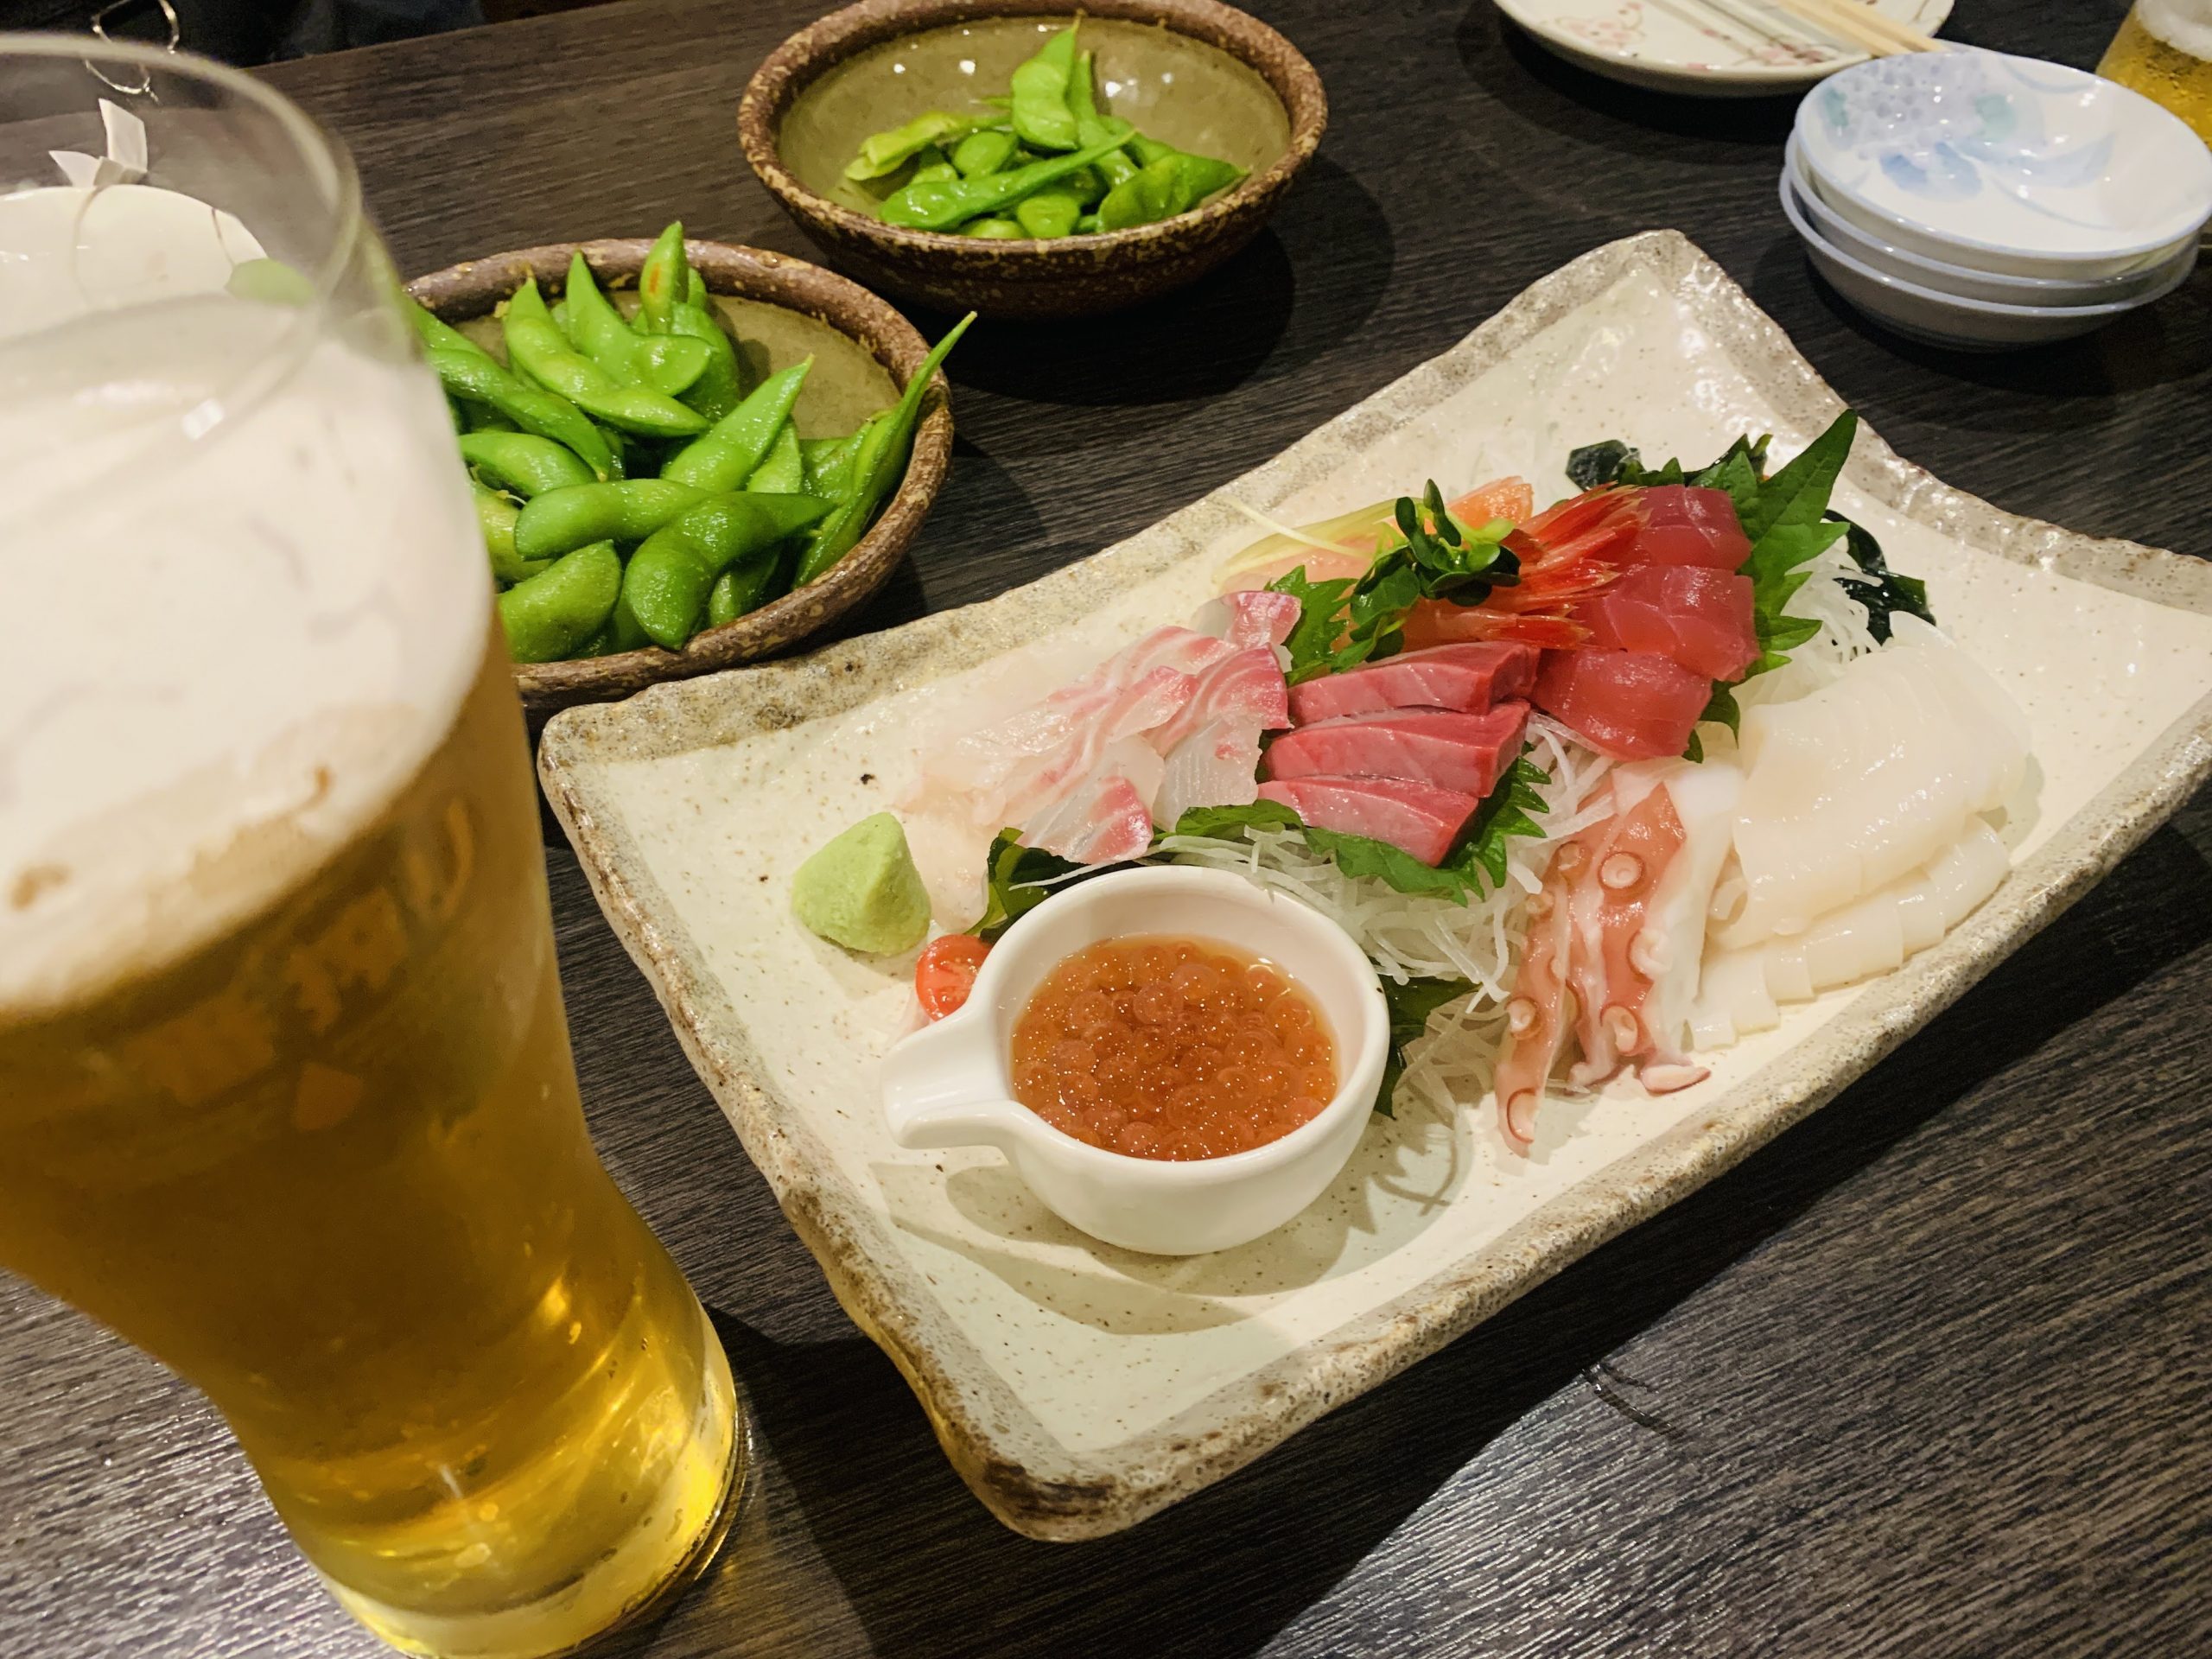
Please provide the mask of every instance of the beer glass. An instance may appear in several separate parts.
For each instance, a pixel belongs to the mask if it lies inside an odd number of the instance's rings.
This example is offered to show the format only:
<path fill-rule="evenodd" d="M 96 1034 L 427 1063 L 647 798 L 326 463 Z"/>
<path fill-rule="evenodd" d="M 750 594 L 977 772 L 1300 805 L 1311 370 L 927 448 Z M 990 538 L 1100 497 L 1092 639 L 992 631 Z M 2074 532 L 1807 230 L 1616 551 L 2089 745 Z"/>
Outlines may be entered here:
<path fill-rule="evenodd" d="M 527 745 L 446 403 L 416 353 L 347 160 L 295 106 L 217 64 L 53 36 L 0 36 L 0 584 L 10 608 L 0 720 L 0 1262 L 110 1326 L 196 1385 L 224 1414 L 299 1547 L 349 1611 L 395 1647 L 447 1659 L 517 1659 L 565 1652 L 642 1612 L 703 1565 L 728 1527 L 743 1444 L 727 1360 L 696 1296 L 597 1162 L 582 1118 L 563 1014 Z"/>
<path fill-rule="evenodd" d="M 2168 108 L 2212 144 L 2212 0 L 2136 0 L 2099 65 L 2097 73 L 2140 92 Z"/>

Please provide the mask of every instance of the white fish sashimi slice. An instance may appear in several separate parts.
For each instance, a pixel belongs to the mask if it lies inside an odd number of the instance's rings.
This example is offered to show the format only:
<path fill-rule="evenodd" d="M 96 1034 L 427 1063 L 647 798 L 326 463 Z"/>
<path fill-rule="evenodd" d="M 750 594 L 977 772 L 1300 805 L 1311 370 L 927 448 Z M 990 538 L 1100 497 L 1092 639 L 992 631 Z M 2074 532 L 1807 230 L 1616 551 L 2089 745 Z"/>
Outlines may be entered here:
<path fill-rule="evenodd" d="M 1303 603 L 1294 595 L 1262 589 L 1233 591 L 1222 596 L 1230 617 L 1226 635 L 1229 643 L 1240 648 L 1257 645 L 1271 647 L 1282 645 L 1300 619 Z"/>
<path fill-rule="evenodd" d="M 2024 721 L 2001 687 L 1968 658 L 1929 629 L 1847 664 L 1836 683 L 1793 702 L 1758 705 L 1743 717 L 1746 775 L 1734 838 L 1746 890 L 1742 909 L 1717 931 L 1717 943 L 1729 950 L 1803 931 L 1817 918 L 1927 864 L 1962 834 L 1974 815 L 2001 805 L 2019 785 L 2027 758 Z"/>
<path fill-rule="evenodd" d="M 1167 754 L 1198 728 L 1223 719 L 1239 719 L 1258 729 L 1286 728 L 1290 723 L 1287 685 L 1272 647 L 1262 643 L 1238 648 L 1215 661 L 1198 675 L 1192 694 L 1176 713 L 1145 734 L 1154 747 Z"/>
<path fill-rule="evenodd" d="M 1172 830 L 1185 811 L 1196 806 L 1249 805 L 1257 798 L 1256 772 L 1260 759 L 1259 727 L 1251 721 L 1230 718 L 1210 722 L 1185 738 L 1166 754 L 1163 778 L 1154 800 L 1154 819 L 1161 830 Z"/>
<path fill-rule="evenodd" d="M 1926 867 L 1820 918 L 1802 934 L 1715 953 L 1706 959 L 1700 997 L 1690 1020 L 1694 1042 L 1702 1048 L 1778 1023 L 1778 1012 L 1767 1018 L 1770 1005 L 1802 1001 L 1895 968 L 1916 951 L 1935 943 L 1986 900 L 2009 872 L 2010 857 L 2002 840 L 1986 821 L 1976 817 L 1961 836 Z"/>
<path fill-rule="evenodd" d="M 1236 651 L 1224 640 L 1170 626 L 1155 630 L 1082 677 L 1012 715 L 979 729 L 965 726 L 922 749 L 915 804 L 930 805 L 946 795 L 965 797 L 972 821 L 994 826 L 1019 821 L 1048 805 L 1087 773 L 1105 746 L 1170 720 L 1191 698 L 1205 670 Z"/>
<path fill-rule="evenodd" d="M 1626 806 L 1631 806 L 1652 787 L 1666 787 L 1684 831 L 1684 845 L 1670 862 L 1650 898 L 1644 934 L 1637 940 L 1637 953 L 1653 973 L 1653 983 L 1643 1005 L 1644 1021 L 1658 1047 L 1673 1054 L 1681 1052 L 1688 1043 L 1690 1014 L 1698 995 L 1709 905 L 1724 862 L 1731 851 L 1732 830 L 1745 778 L 1740 767 L 1716 758 L 1700 764 L 1674 759 L 1620 766 L 1611 772 L 1616 796 Z"/>
<path fill-rule="evenodd" d="M 1075 862 L 1090 864 L 1117 862 L 1139 856 L 1149 849 L 1152 839 L 1152 800 L 1161 785 L 1164 766 L 1156 752 L 1141 739 L 1130 738 L 1107 746 L 1095 768 L 1041 816 L 1023 825 L 1023 842 Z"/>

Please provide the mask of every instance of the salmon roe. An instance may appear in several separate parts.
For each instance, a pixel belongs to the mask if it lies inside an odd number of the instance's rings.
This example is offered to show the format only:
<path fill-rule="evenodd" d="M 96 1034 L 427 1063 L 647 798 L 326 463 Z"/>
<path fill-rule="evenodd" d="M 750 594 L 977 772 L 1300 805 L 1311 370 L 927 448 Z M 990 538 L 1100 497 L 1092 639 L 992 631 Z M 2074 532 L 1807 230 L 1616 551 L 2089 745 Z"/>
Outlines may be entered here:
<path fill-rule="evenodd" d="M 1277 1140 L 1316 1116 L 1338 1089 L 1333 1043 L 1311 997 L 1276 967 L 1218 942 L 1187 938 L 1141 937 L 1096 944 L 1064 958 L 1038 987 L 1014 1027 L 1011 1052 L 1015 1096 L 1046 1122 L 1086 1143 L 1127 1155 L 1171 1160 L 1204 1160 L 1246 1151 Z"/>

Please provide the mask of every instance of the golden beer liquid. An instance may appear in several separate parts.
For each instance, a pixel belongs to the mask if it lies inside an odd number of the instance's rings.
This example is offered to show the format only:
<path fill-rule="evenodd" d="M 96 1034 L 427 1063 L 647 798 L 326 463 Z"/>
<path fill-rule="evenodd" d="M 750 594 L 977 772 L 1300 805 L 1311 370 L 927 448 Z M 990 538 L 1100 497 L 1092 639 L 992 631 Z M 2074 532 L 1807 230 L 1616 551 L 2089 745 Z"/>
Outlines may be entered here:
<path fill-rule="evenodd" d="M 568 1651 L 677 1587 L 714 1551 L 728 1525 L 742 1447 L 727 1360 L 693 1293 L 599 1164 L 581 1113 L 556 969 L 535 792 L 505 651 L 494 639 L 448 736 L 374 822 L 226 937 L 54 1010 L 0 1009 L 0 1262 L 94 1316 L 197 1385 L 222 1410 L 299 1545 L 353 1614 L 399 1648 L 457 1659 L 519 1659 Z M 280 830 L 238 857 L 296 856 Z"/>
<path fill-rule="evenodd" d="M 2145 23 L 2140 5 L 2130 11 L 2099 65 L 2097 73 L 2140 92 L 2177 115 L 2209 143 L 2212 143 L 2212 63 L 2164 39 Z"/>

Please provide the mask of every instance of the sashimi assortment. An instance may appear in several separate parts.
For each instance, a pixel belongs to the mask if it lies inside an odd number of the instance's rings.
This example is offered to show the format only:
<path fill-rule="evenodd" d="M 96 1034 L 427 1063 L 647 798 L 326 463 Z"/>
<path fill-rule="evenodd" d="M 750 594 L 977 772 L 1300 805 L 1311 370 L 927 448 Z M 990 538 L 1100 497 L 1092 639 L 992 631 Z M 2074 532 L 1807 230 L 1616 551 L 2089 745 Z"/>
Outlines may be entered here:
<path fill-rule="evenodd" d="M 1206 616 L 1158 627 L 1032 702 L 919 735 L 906 808 L 963 826 L 986 871 L 986 908 L 961 963 L 1069 881 L 1135 860 L 1225 868 L 1314 906 L 1339 924 L 1376 964 L 1402 1037 L 1377 1109 L 1415 1098 L 1446 1113 L 1491 1106 L 1503 1149 L 1541 1155 L 1550 1097 L 1621 1085 L 1664 1097 L 1704 1080 L 1711 1052 L 1779 1023 L 1783 1006 L 1892 969 L 1964 920 L 2001 882 L 2031 760 L 2027 723 L 2002 687 L 1935 626 L 1921 584 L 1890 571 L 1873 537 L 1829 505 L 1856 424 L 1848 414 L 1783 466 L 1767 469 L 1767 440 L 1741 440 L 1707 468 L 1649 467 L 1619 442 L 1575 451 L 1567 471 L 1581 489 L 1540 510 L 1537 489 L 1517 477 L 1370 505 L 1304 528 L 1274 524 L 1228 562 Z M 938 955 L 924 957 L 929 1014 L 957 1001 Z"/>

